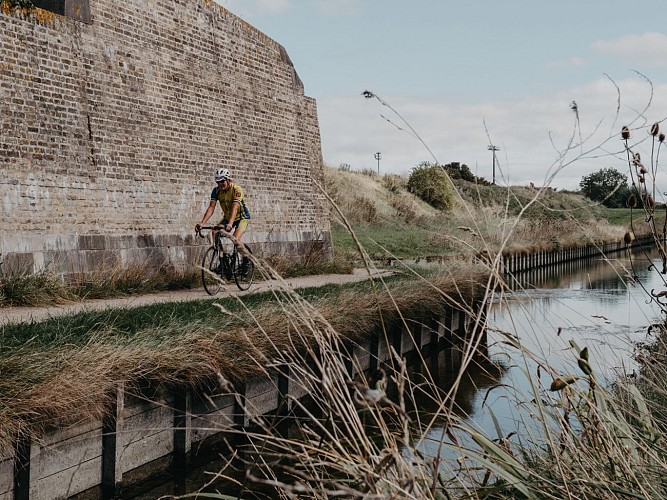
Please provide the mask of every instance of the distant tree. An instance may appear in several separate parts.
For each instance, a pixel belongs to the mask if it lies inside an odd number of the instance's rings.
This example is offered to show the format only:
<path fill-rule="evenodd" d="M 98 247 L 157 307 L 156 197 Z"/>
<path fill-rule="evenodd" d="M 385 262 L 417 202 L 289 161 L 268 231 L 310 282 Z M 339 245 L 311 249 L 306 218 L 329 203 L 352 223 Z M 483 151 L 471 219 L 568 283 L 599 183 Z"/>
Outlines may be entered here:
<path fill-rule="evenodd" d="M 414 167 L 409 177 L 407 185 L 408 191 L 414 194 L 434 207 L 443 210 L 448 210 L 453 207 L 454 199 L 454 194 L 449 177 L 445 170 L 442 166 L 432 164 L 429 162 L 422 162 L 418 166 Z"/>
<path fill-rule="evenodd" d="M 605 168 L 583 177 L 579 185 L 583 194 L 590 199 L 601 203 L 605 206 L 611 208 L 618 208 L 625 207 L 628 199 L 632 191 L 628 186 L 628 180 L 626 175 L 613 168 Z"/>
<path fill-rule="evenodd" d="M 483 178 L 475 175 L 466 164 L 462 164 L 459 162 L 452 162 L 444 165 L 443 167 L 447 172 L 451 179 L 456 180 L 462 180 L 482 185 L 490 185 L 490 183 Z"/>
<path fill-rule="evenodd" d="M 444 167 L 447 172 L 452 179 L 460 179 L 471 182 L 476 182 L 476 176 L 474 175 L 466 164 L 462 164 L 458 162 L 453 162 L 448 164 L 444 165 Z"/>

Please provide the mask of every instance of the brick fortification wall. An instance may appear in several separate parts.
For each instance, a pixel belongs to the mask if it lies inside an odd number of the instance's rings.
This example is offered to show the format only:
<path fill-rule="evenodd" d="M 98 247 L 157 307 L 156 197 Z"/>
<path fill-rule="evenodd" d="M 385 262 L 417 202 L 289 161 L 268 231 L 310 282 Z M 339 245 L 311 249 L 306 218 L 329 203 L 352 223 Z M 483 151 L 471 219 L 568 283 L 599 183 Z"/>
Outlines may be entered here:
<path fill-rule="evenodd" d="M 28 12 L 0 10 L 0 250 L 5 269 L 15 266 L 39 269 L 46 265 L 63 276 L 122 266 L 195 263 L 204 243 L 193 237 L 192 231 L 208 204 L 216 167 L 227 167 L 245 190 L 253 218 L 245 239 L 261 254 L 304 252 L 316 245 L 330 252 L 330 229 L 326 202 L 316 185 L 324 180 L 316 102 L 303 94 L 303 86 L 282 46 L 210 0 L 89 0 L 83 21 L 37 9 Z"/>

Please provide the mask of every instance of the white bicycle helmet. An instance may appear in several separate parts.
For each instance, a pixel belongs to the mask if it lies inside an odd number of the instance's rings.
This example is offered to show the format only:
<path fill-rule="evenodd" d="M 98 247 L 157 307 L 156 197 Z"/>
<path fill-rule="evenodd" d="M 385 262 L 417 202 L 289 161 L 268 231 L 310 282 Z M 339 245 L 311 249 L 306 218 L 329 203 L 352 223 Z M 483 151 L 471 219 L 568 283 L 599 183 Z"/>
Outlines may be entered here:
<path fill-rule="evenodd" d="M 215 181 L 218 182 L 225 180 L 231 180 L 231 175 L 228 169 L 222 168 L 220 168 L 216 170 L 215 175 Z"/>

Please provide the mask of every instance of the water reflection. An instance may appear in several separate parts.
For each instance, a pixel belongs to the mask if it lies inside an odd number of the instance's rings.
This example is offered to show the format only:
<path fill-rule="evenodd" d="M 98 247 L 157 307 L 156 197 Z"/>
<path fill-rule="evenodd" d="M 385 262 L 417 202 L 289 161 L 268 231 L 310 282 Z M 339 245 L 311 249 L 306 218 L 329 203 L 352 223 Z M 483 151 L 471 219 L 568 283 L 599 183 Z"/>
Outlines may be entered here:
<path fill-rule="evenodd" d="M 455 371 L 450 363 L 451 355 L 446 349 L 435 354 L 424 364 L 418 363 L 413 366 L 408 375 L 415 388 L 414 393 L 414 407 L 410 410 L 412 414 L 418 414 L 421 421 L 432 416 L 437 412 L 441 412 L 440 417 L 445 417 L 440 406 L 442 401 L 446 400 L 447 395 L 458 378 L 458 365 Z M 499 360 L 493 361 L 488 355 L 487 346 L 483 346 L 461 376 L 454 397 L 452 408 L 454 414 L 465 419 L 474 413 L 477 395 L 482 391 L 498 384 L 507 370 L 507 365 Z M 394 393 L 389 397 L 397 397 Z"/>
<path fill-rule="evenodd" d="M 660 308 L 647 300 L 647 290 L 665 288 L 662 278 L 640 253 L 631 260 L 624 256 L 607 261 L 596 259 L 571 263 L 565 267 L 569 274 L 563 274 L 557 269 L 516 276 L 516 285 L 512 295 L 496 302 L 489 311 L 489 355 L 492 360 L 503 360 L 509 366 L 496 389 L 487 397 L 477 393 L 472 404 L 469 423 L 488 434 L 496 437 L 496 422 L 501 435 L 507 435 L 517 431 L 524 435 L 535 435 L 539 433 L 541 424 L 535 420 L 523 402 L 528 402 L 546 392 L 555 373 L 582 375 L 577 365 L 577 356 L 571 344 L 589 348 L 591 366 L 603 384 L 633 372 L 637 367 L 633 359 L 634 345 L 646 339 L 647 327 L 660 316 Z M 520 351 L 508 348 L 500 331 L 514 335 L 534 358 Z M 650 254 L 650 260 L 655 262 L 658 255 Z M 434 431 L 434 439 L 439 439 L 438 433 Z"/>

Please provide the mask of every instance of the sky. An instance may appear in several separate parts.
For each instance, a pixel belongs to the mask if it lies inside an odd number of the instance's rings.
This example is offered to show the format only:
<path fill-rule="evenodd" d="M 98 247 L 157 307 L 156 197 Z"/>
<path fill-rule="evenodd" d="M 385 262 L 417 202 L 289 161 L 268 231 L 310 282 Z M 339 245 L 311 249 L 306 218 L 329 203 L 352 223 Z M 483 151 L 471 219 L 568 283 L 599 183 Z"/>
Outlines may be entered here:
<path fill-rule="evenodd" d="M 420 162 L 465 163 L 479 176 L 500 184 L 549 186 L 576 190 L 583 176 L 606 167 L 629 173 L 620 133 L 622 125 L 631 127 L 634 147 L 646 162 L 651 150 L 647 128 L 667 117 L 667 24 L 659 2 L 596 0 L 547 2 L 543 0 L 469 1 L 429 0 L 217 0 L 223 6 L 284 46 L 305 86 L 305 94 L 316 99 L 324 160 L 329 166 L 350 165 L 353 170 L 371 169 L 385 173 L 407 174 Z M 367 99 L 362 94 L 366 89 L 378 97 Z M 491 145 L 497 148 L 495 170 Z"/>

